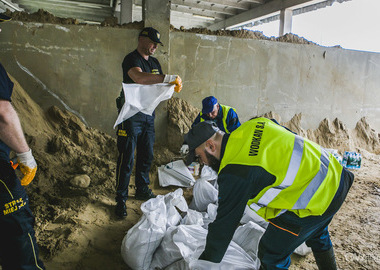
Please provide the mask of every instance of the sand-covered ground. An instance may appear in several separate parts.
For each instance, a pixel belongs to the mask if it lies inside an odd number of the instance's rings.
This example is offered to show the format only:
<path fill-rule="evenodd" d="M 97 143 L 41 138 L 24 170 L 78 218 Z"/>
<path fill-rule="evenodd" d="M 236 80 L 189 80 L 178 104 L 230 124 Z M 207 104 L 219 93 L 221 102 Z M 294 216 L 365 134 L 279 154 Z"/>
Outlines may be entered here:
<path fill-rule="evenodd" d="M 101 269 L 128 269 L 120 256 L 120 248 L 122 240 L 127 231 L 140 219 L 142 213 L 140 209 L 141 201 L 134 200 L 134 180 L 132 176 L 130 198 L 127 202 L 128 216 L 125 220 L 117 219 L 114 213 L 114 200 L 115 172 L 117 153 L 115 139 L 95 129 L 86 127 L 77 117 L 54 106 L 45 112 L 31 99 L 17 82 L 12 78 L 15 83 L 13 103 L 18 112 L 28 140 L 39 166 L 36 178 L 27 188 L 32 210 L 36 217 L 35 229 L 43 260 L 48 269 L 70 270 Z M 354 130 L 348 130 L 339 119 L 331 120 L 325 119 L 316 130 L 304 130 L 300 125 L 302 115 L 295 115 L 291 121 L 283 124 L 300 134 L 309 138 L 325 147 L 337 149 L 341 155 L 344 150 L 357 151 L 363 155 L 362 167 L 358 170 L 354 170 L 355 181 L 345 203 L 332 222 L 330 229 L 338 264 L 341 269 L 379 269 L 380 257 L 380 151 L 379 134 L 370 127 L 364 118 L 360 120 Z M 174 191 L 177 187 L 160 188 L 157 179 L 157 167 L 179 157 L 174 151 L 181 142 L 181 135 L 188 130 L 191 120 L 198 111 L 181 99 L 171 99 L 168 104 L 168 115 L 171 144 L 166 146 L 156 146 L 154 164 L 151 171 L 152 189 L 157 194 L 164 194 Z M 292 256 L 293 262 L 290 269 L 316 269 L 313 257 L 310 253 L 307 257 Z M 186 199 L 191 200 L 191 189 L 184 189 Z M 269 112 L 267 116 L 275 118 L 281 122 L 280 116 Z"/>

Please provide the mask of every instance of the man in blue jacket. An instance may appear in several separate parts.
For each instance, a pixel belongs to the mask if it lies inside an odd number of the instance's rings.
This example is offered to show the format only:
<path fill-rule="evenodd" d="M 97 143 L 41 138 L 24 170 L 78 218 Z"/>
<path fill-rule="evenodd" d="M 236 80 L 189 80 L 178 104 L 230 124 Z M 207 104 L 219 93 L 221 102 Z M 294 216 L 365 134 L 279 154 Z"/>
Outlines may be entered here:
<path fill-rule="evenodd" d="M 216 123 L 216 124 L 220 130 L 226 133 L 230 133 L 241 125 L 237 114 L 235 108 L 225 105 L 220 104 L 214 96 L 210 96 L 202 99 L 202 111 L 200 112 L 192 125 L 192 127 L 198 123 L 204 121 L 208 120 Z"/>
<path fill-rule="evenodd" d="M 215 123 L 218 128 L 222 131 L 228 134 L 238 128 L 241 124 L 235 109 L 229 106 L 220 104 L 214 96 L 210 96 L 202 99 L 202 111 L 198 115 L 191 126 L 192 128 L 199 123 L 205 121 L 209 121 Z M 179 152 L 183 155 L 187 154 L 189 147 L 186 141 L 184 141 L 182 146 Z"/>

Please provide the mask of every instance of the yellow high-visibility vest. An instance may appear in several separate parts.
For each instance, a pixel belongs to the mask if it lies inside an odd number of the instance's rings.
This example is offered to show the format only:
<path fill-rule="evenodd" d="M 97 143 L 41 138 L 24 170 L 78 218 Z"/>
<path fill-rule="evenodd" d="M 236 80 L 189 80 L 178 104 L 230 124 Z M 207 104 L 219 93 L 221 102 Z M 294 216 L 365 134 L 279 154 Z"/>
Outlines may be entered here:
<path fill-rule="evenodd" d="M 228 130 L 227 125 L 227 116 L 230 109 L 234 110 L 236 114 L 236 112 L 235 108 L 225 105 L 219 104 L 222 109 L 222 120 L 224 129 L 227 134 L 232 133 Z M 200 122 L 202 122 L 206 120 L 202 118 L 202 112 L 200 112 Z"/>
<path fill-rule="evenodd" d="M 266 187 L 247 203 L 249 207 L 266 220 L 273 218 L 287 211 L 292 211 L 301 218 L 312 215 L 322 215 L 330 204 L 339 186 L 340 178 L 343 168 L 334 156 L 319 145 L 309 140 L 294 134 L 266 118 L 256 118 L 243 124 L 230 135 L 221 162 L 219 173 L 230 164 L 235 164 L 261 167 L 276 177 L 275 183 Z"/>

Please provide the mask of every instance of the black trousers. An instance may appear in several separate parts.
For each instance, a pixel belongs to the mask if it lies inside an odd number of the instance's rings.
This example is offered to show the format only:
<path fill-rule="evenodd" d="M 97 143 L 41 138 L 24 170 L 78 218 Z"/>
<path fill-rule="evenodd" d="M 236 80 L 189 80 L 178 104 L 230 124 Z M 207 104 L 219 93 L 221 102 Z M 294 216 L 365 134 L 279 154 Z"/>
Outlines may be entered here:
<path fill-rule="evenodd" d="M 136 149 L 136 160 L 135 183 L 137 192 L 146 190 L 150 182 L 149 177 L 149 173 L 153 159 L 153 147 L 155 139 L 154 121 L 154 117 L 141 113 L 139 113 L 125 121 L 118 127 L 117 145 L 119 154 L 117 163 L 116 174 L 116 201 L 126 200 L 128 197 L 128 188 L 134 164 L 134 154 Z"/>
<path fill-rule="evenodd" d="M 13 169 L 7 161 L 0 161 L 0 257 L 3 270 L 24 269 L 46 269 L 39 257 L 39 252 L 35 236 L 34 227 L 34 217 L 29 207 L 28 198 L 24 188 L 22 186 Z"/>

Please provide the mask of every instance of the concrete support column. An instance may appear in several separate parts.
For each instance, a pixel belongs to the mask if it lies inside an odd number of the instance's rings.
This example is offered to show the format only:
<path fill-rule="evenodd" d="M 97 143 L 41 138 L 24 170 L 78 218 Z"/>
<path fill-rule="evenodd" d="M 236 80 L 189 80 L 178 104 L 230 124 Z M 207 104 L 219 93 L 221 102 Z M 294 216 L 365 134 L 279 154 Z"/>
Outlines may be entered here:
<path fill-rule="evenodd" d="M 120 24 L 124 24 L 132 22 L 133 8 L 133 0 L 121 0 L 120 13 Z"/>
<path fill-rule="evenodd" d="M 169 65 L 168 64 L 168 58 L 170 46 L 169 42 L 170 22 L 170 1 L 166 0 L 143 0 L 142 4 L 142 16 L 144 23 L 144 27 L 152 27 L 156 29 L 160 32 L 160 39 L 164 45 L 159 47 L 156 53 L 156 57 L 160 60 L 161 65 L 164 72 L 168 72 Z"/>
<path fill-rule="evenodd" d="M 279 36 L 283 36 L 283 35 L 291 32 L 292 28 L 292 14 L 293 10 L 291 9 L 282 9 L 280 13 L 280 23 L 279 32 Z"/>
<path fill-rule="evenodd" d="M 160 39 L 164 46 L 159 45 L 154 56 L 158 59 L 161 65 L 164 74 L 172 74 L 170 71 L 169 59 L 170 45 L 169 41 L 170 27 L 170 1 L 166 0 L 142 0 L 142 16 L 144 23 L 144 27 L 152 27 L 156 29 L 160 32 Z M 167 128 L 168 124 L 167 119 L 167 112 L 165 106 L 167 102 L 161 102 L 159 106 L 156 109 L 156 113 L 155 126 L 160 128 L 161 132 L 156 134 L 156 142 L 161 143 L 167 144 Z"/>

